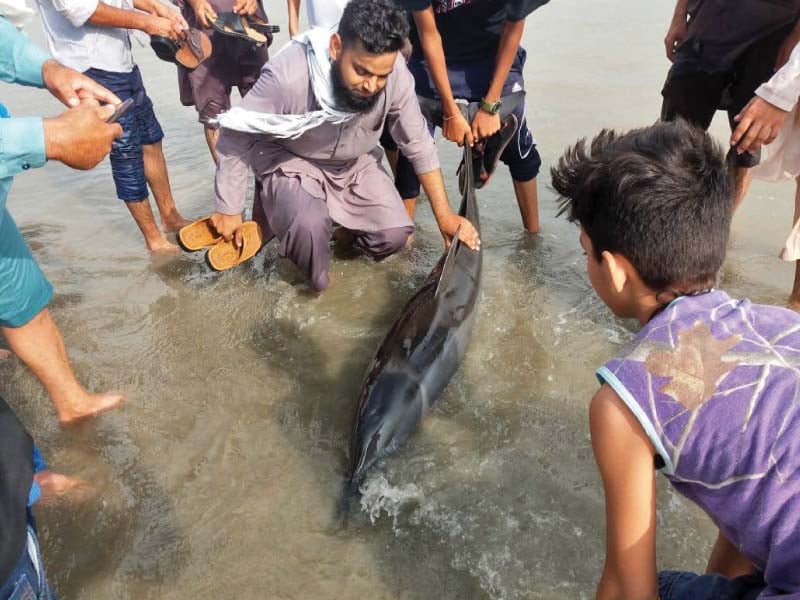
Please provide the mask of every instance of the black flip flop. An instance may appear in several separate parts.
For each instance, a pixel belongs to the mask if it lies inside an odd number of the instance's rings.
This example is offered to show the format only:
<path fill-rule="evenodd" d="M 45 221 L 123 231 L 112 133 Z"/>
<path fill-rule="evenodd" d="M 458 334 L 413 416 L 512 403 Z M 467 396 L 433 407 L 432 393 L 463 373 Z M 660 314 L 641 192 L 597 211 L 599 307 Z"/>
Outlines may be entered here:
<path fill-rule="evenodd" d="M 230 12 L 221 12 L 218 16 L 213 25 L 214 29 L 223 34 L 242 39 L 254 44 L 262 44 L 268 41 L 267 36 L 252 27 L 246 17 Z"/>
<path fill-rule="evenodd" d="M 159 58 L 167 62 L 177 63 L 175 56 L 180 46 L 170 38 L 162 36 L 155 35 L 151 37 L 150 43 L 151 47 Z"/>
<path fill-rule="evenodd" d="M 509 114 L 501 119 L 501 127 L 499 131 L 488 138 L 477 142 L 472 150 L 472 163 L 475 189 L 480 189 L 484 187 L 494 173 L 501 156 L 507 146 L 516 134 L 518 129 L 518 120 L 514 114 Z M 464 189 L 464 161 L 463 157 L 458 169 L 459 183 L 459 188 L 462 194 Z"/>

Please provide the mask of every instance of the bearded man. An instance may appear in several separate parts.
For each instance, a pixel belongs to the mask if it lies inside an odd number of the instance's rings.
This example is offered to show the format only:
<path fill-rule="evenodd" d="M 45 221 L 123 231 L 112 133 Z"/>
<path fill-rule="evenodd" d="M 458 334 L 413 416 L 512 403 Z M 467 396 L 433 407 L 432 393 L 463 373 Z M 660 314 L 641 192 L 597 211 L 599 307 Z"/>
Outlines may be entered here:
<path fill-rule="evenodd" d="M 216 176 L 214 226 L 222 237 L 240 247 L 242 243 L 242 215 L 250 166 L 256 177 L 256 195 L 253 212 L 267 240 L 277 237 L 281 255 L 288 257 L 308 276 L 314 289 L 321 292 L 329 286 L 330 241 L 332 227 L 336 224 L 357 249 L 379 261 L 401 250 L 415 228 L 389 176 L 382 166 L 379 139 L 385 125 L 414 168 L 427 195 L 446 245 L 458 231 L 461 240 L 475 250 L 481 242 L 472 224 L 452 211 L 445 191 L 435 147 L 417 102 L 413 79 L 399 53 L 410 30 L 404 13 L 388 0 L 353 0 L 346 6 L 336 33 L 316 28 L 302 34 L 265 65 L 258 81 L 239 106 L 218 118 L 222 129 L 218 145 L 219 165 Z"/>

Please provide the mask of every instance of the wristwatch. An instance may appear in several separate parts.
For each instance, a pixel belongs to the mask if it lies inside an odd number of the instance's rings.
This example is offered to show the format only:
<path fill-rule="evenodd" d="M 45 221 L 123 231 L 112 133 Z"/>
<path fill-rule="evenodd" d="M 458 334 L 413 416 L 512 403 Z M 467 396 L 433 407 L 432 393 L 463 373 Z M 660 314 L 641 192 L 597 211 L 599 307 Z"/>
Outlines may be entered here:
<path fill-rule="evenodd" d="M 488 102 L 484 99 L 482 99 L 479 104 L 479 108 L 484 111 L 490 114 L 494 115 L 498 113 L 502 105 L 502 101 L 498 100 L 494 102 Z"/>

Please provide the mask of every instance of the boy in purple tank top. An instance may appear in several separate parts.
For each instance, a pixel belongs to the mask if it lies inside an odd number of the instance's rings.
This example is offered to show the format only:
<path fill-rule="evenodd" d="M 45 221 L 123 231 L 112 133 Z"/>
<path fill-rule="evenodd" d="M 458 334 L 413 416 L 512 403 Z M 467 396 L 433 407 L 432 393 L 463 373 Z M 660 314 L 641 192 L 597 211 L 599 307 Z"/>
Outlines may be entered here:
<path fill-rule="evenodd" d="M 626 348 L 597 371 L 601 386 L 589 406 L 592 443 L 606 495 L 607 555 L 596 598 L 725 599 L 800 599 L 800 315 L 789 310 L 734 299 L 713 287 L 725 257 L 733 203 L 733 186 L 727 172 L 723 151 L 706 133 L 683 122 L 658 124 L 621 135 L 604 130 L 588 145 L 584 139 L 566 152 L 552 172 L 554 189 L 560 194 L 561 212 L 581 226 L 580 241 L 587 257 L 588 274 L 595 291 L 617 316 L 638 319 L 643 329 Z M 676 490 L 703 508 L 720 530 L 704 576 L 683 572 L 658 572 L 655 548 L 655 470 L 661 470 Z"/>

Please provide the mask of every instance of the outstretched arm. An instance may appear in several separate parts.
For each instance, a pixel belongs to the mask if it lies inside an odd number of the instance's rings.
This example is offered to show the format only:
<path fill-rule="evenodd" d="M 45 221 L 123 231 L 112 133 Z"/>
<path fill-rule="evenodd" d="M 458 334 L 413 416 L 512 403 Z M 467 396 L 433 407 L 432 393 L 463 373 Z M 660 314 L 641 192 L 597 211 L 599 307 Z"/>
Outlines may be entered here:
<path fill-rule="evenodd" d="M 287 8 L 289 25 L 288 23 L 290 37 L 295 37 L 299 32 L 299 13 L 301 0 L 287 0 Z"/>
<path fill-rule="evenodd" d="M 468 145 L 473 146 L 473 134 L 468 122 L 461 112 L 455 101 L 449 81 L 441 36 L 436 25 L 434 12 L 431 5 L 424 10 L 412 12 L 419 35 L 423 51 L 429 71 L 442 103 L 443 122 L 442 127 L 445 138 L 462 146 L 466 137 Z"/>
<path fill-rule="evenodd" d="M 674 61 L 674 55 L 678 46 L 684 41 L 687 35 L 688 27 L 687 23 L 688 11 L 688 0 L 677 0 L 672 20 L 664 40 L 667 58 L 672 62 Z"/>
<path fill-rule="evenodd" d="M 787 117 L 796 104 L 800 95 L 800 44 L 797 44 L 786 62 L 769 81 L 761 85 L 756 91 L 756 95 L 741 112 L 733 119 L 739 123 L 731 138 L 731 145 L 736 147 L 739 154 L 751 148 L 755 150 L 764 145 L 772 143 L 779 133 Z"/>
<path fill-rule="evenodd" d="M 519 47 L 524 30 L 525 18 L 517 21 L 508 20 L 505 24 L 500 40 L 494 72 L 490 86 L 484 98 L 488 102 L 494 102 L 500 99 L 503 87 L 507 78 Z M 490 114 L 480 109 L 472 121 L 472 132 L 475 139 L 480 139 L 488 137 L 500 130 L 500 114 Z"/>
<path fill-rule="evenodd" d="M 653 447 L 638 421 L 616 393 L 607 385 L 603 385 L 592 400 L 590 408 L 590 426 L 593 450 L 603 482 L 606 508 L 606 558 L 602 576 L 597 591 L 597 600 L 635 599 L 654 600 L 658 598 L 655 544 L 655 477 L 653 461 L 654 452 Z"/>
<path fill-rule="evenodd" d="M 86 21 L 97 26 L 140 30 L 150 35 L 158 35 L 174 39 L 178 39 L 187 26 L 177 11 L 170 11 L 169 16 L 161 16 L 161 12 L 169 10 L 165 7 L 161 8 L 156 5 L 157 0 L 136 0 L 134 6 L 139 10 L 126 10 L 113 7 L 98 1 L 94 12 L 85 20 L 77 23 L 72 19 L 73 25 L 80 26 Z"/>

